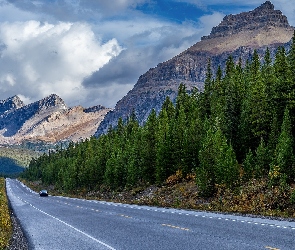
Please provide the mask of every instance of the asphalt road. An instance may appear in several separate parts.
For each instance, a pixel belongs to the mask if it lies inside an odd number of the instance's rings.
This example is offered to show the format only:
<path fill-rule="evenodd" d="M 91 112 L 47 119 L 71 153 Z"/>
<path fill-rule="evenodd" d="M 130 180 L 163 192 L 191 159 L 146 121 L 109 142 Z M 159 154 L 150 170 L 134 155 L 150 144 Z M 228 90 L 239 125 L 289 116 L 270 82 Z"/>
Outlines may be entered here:
<path fill-rule="evenodd" d="M 295 249 L 295 222 L 290 222 L 240 216 L 226 215 L 194 211 L 141 206 L 90 200 L 76 199 L 56 196 L 42 197 L 25 186 L 17 180 L 7 179 L 7 192 L 11 205 L 23 228 L 29 241 L 30 249 L 50 250 L 77 249 L 81 250 L 88 249 L 147 250 L 216 249 L 255 250 L 262 249 L 280 250 Z"/>

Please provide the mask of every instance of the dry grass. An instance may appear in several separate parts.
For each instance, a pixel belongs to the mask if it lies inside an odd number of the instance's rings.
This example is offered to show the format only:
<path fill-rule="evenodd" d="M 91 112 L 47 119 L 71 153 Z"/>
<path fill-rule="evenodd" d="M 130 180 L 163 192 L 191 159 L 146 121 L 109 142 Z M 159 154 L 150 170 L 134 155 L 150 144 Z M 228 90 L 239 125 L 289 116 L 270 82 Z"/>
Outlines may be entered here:
<path fill-rule="evenodd" d="M 11 238 L 12 232 L 12 225 L 8 206 L 8 202 L 6 194 L 5 185 L 5 180 L 4 178 L 0 178 L 0 249 L 4 249 L 8 247 L 10 238 Z"/>

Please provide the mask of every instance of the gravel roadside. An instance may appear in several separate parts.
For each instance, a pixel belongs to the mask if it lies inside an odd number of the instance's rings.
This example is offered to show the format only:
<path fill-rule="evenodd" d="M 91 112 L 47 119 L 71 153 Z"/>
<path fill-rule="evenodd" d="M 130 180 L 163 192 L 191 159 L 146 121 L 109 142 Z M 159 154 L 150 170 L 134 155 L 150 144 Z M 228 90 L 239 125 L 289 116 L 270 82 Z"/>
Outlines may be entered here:
<path fill-rule="evenodd" d="M 11 220 L 13 228 L 13 232 L 12 237 L 11 236 L 9 247 L 8 246 L 7 250 L 29 250 L 28 242 L 24 234 L 20 224 L 18 220 L 14 214 L 12 210 L 11 212 Z"/>

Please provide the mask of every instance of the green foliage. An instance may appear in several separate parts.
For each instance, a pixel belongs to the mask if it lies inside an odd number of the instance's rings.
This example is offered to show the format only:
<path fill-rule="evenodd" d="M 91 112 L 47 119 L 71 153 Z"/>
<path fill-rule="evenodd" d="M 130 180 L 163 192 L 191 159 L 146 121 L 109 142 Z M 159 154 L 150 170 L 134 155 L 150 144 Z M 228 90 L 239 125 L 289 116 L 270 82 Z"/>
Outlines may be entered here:
<path fill-rule="evenodd" d="M 201 195 L 206 196 L 214 196 L 220 187 L 231 190 L 253 179 L 268 179 L 269 183 L 282 194 L 295 182 L 295 173 L 293 152 L 294 148 L 295 120 L 295 46 L 293 42 L 289 54 L 282 48 L 278 49 L 273 63 L 268 48 L 262 59 L 255 50 L 251 61 L 235 63 L 232 57 L 228 58 L 224 72 L 219 66 L 217 71 L 213 72 L 210 61 L 208 62 L 204 92 L 200 93 L 195 90 L 189 92 L 183 84 L 179 85 L 177 100 L 174 104 L 167 97 L 158 113 L 153 109 L 144 125 L 139 126 L 134 110 L 127 120 L 120 118 L 115 128 L 110 127 L 107 134 L 75 144 L 71 143 L 64 149 L 58 147 L 54 150 L 37 158 L 33 158 L 23 176 L 28 180 L 39 180 L 48 185 L 53 185 L 62 190 L 69 192 L 86 191 L 103 189 L 116 190 L 151 184 L 162 185 L 171 176 L 178 172 L 185 176 L 193 175 Z"/>
<path fill-rule="evenodd" d="M 255 173 L 255 158 L 253 154 L 251 149 L 249 149 L 249 151 L 246 155 L 245 159 L 243 163 L 243 170 L 242 179 L 243 181 L 247 181 L 253 178 Z"/>
<path fill-rule="evenodd" d="M 21 148 L 5 147 L 0 147 L 0 157 L 7 158 L 9 158 L 13 160 L 17 166 L 25 168 L 26 167 L 28 167 L 30 162 L 32 158 L 38 158 L 41 154 L 35 151 Z"/>
<path fill-rule="evenodd" d="M 260 178 L 267 175 L 269 168 L 270 160 L 269 152 L 264 142 L 263 138 L 261 138 L 261 141 L 257 149 L 256 150 L 255 166 L 254 177 L 256 178 Z"/>
<path fill-rule="evenodd" d="M 199 152 L 199 157 L 200 165 L 196 171 L 196 181 L 200 188 L 202 195 L 207 196 L 211 196 L 215 193 L 215 189 L 216 185 L 224 185 L 228 187 L 232 187 L 238 181 L 239 175 L 239 167 L 236 158 L 235 154 L 231 145 L 228 145 L 227 141 L 217 123 L 216 126 L 210 126 L 204 139 L 203 143 Z"/>
<path fill-rule="evenodd" d="M 290 181 L 295 177 L 293 147 L 294 147 L 294 142 L 292 132 L 291 122 L 288 109 L 285 109 L 283 122 L 280 135 L 278 141 L 277 147 L 276 148 L 274 157 L 271 166 L 272 164 L 272 169 L 270 170 L 274 171 L 273 168 L 278 168 L 280 173 L 281 174 L 277 177 L 273 178 L 270 179 L 274 180 L 288 177 L 289 181 Z"/>

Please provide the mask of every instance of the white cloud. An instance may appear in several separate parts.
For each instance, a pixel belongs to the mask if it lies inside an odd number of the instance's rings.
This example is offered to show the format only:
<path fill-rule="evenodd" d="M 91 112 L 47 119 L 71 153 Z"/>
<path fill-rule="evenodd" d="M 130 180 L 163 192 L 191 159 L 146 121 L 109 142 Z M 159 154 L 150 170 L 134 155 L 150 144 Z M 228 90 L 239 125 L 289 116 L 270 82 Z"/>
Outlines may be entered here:
<path fill-rule="evenodd" d="M 201 17 L 200 16 L 200 21 L 203 25 L 203 31 L 207 36 L 207 34 L 209 35 L 213 27 L 217 26 L 222 20 L 224 17 L 223 13 L 215 12 L 211 15 L 205 15 Z"/>
<path fill-rule="evenodd" d="M 81 99 L 81 96 L 86 96 L 86 91 L 81 84 L 84 78 L 105 65 L 111 59 L 119 55 L 122 49 L 115 38 L 104 43 L 96 37 L 88 24 L 82 23 L 67 23 L 61 22 L 57 24 L 42 23 L 37 21 L 26 21 L 28 22 L 0 23 L 0 42 L 3 43 L 0 60 L 0 88 L 1 96 L 5 99 L 18 93 L 30 100 L 38 100 L 53 93 L 60 95 L 69 105 L 73 104 L 78 105 L 77 101 L 86 101 Z"/>
<path fill-rule="evenodd" d="M 196 28 L 196 23 L 173 24 L 166 22 L 161 22 L 154 19 L 144 18 L 146 19 L 137 19 L 134 21 L 129 20 L 123 21 L 106 22 L 99 26 L 96 32 L 106 34 L 116 28 L 114 27 L 120 27 L 116 35 L 126 49 L 117 57 L 112 60 L 96 73 L 96 77 L 93 77 L 90 82 L 86 80 L 86 86 L 87 82 L 91 85 L 96 84 L 98 88 L 101 85 L 112 83 L 115 84 L 135 84 L 139 76 L 147 71 L 149 68 L 154 67 L 159 63 L 169 59 L 178 54 L 200 40 L 202 33 L 202 29 Z"/>
<path fill-rule="evenodd" d="M 0 22 L 24 21 L 30 19 L 35 19 L 40 15 L 36 14 L 33 14 L 27 11 L 19 9 L 12 4 L 11 4 L 4 0 L 0 0 Z"/>
<path fill-rule="evenodd" d="M 104 105 L 105 107 L 109 107 L 113 108 L 117 102 L 118 101 L 132 89 L 134 84 L 132 83 L 118 84 L 114 82 L 115 83 L 110 83 L 106 85 L 100 86 L 96 86 L 88 88 L 87 94 L 87 98 L 88 100 L 87 105 L 83 105 L 86 107 L 94 106 L 100 104 Z"/>
<path fill-rule="evenodd" d="M 25 96 L 21 94 L 17 94 L 18 97 L 22 100 L 24 104 L 29 104 L 33 102 L 32 98 L 31 100 L 30 97 Z"/>

